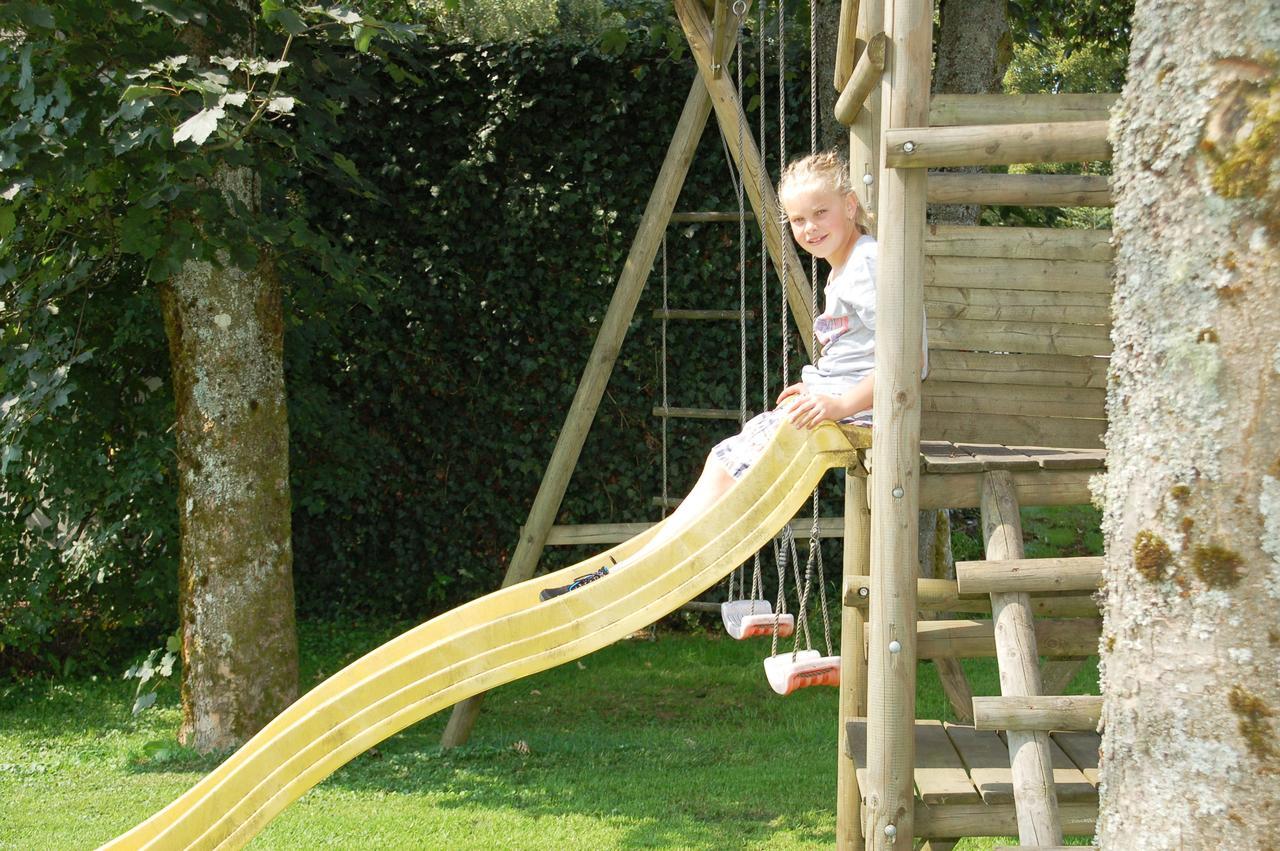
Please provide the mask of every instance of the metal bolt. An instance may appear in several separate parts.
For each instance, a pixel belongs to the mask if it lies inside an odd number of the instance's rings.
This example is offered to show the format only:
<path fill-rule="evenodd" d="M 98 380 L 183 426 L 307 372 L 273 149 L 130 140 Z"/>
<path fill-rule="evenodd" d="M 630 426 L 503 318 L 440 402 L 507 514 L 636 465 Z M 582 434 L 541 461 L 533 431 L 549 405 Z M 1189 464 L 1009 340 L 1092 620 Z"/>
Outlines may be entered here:
<path fill-rule="evenodd" d="M 904 491 L 902 487 L 898 486 L 893 489 L 891 493 L 895 499 L 901 499 L 904 495 Z"/>
<path fill-rule="evenodd" d="M 897 654 L 901 650 L 901 646 L 900 642 L 896 640 L 889 641 L 888 648 L 889 652 L 893 654 Z"/>
<path fill-rule="evenodd" d="M 887 824 L 884 829 L 885 836 L 892 838 L 896 836 L 897 830 L 896 826 L 892 824 Z"/>
<path fill-rule="evenodd" d="M 867 186 L 871 186 L 874 181 L 874 177 L 869 173 L 865 173 L 862 178 L 863 183 Z"/>
<path fill-rule="evenodd" d="M 860 587 L 857 592 L 860 597 L 869 597 L 869 588 L 865 587 Z"/>
<path fill-rule="evenodd" d="M 907 154 L 911 154 L 915 151 L 916 147 L 915 143 L 912 141 L 907 141 L 903 143 L 902 148 L 903 152 Z"/>

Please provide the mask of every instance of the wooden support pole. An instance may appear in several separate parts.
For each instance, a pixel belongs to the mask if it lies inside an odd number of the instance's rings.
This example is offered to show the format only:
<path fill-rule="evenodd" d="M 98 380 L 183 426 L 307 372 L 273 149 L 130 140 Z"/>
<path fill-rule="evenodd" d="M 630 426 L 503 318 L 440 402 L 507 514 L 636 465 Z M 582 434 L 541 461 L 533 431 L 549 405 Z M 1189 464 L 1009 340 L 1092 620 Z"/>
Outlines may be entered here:
<path fill-rule="evenodd" d="M 854 760 L 846 756 L 844 744 L 846 723 L 854 718 L 865 717 L 867 678 L 865 649 L 860 637 L 864 634 L 866 618 L 862 609 L 846 606 L 842 610 L 842 625 L 840 655 L 841 665 L 837 741 L 837 816 L 836 839 L 838 851 L 861 851 L 864 847 L 861 822 L 861 793 L 857 785 Z M 843 570 L 845 581 L 868 578 L 870 557 L 870 513 L 868 501 L 866 471 L 860 467 L 846 469 L 845 510 L 845 540 L 843 552 Z"/>
<path fill-rule="evenodd" d="M 977 204 L 1039 207 L 1044 206 L 1064 207 L 1072 206 L 1109 207 L 1115 205 L 1107 177 L 1098 175 L 983 174 L 941 173 L 929 175 L 928 202 L 943 204 Z"/>
<path fill-rule="evenodd" d="M 834 107 L 834 115 L 840 123 L 846 126 L 850 126 L 861 110 L 869 94 L 878 84 L 885 66 L 888 40 L 884 33 L 877 33 L 869 41 L 860 56 Z"/>
<path fill-rule="evenodd" d="M 1094 94 L 938 94 L 931 97 L 928 124 L 933 127 L 961 125 L 1027 123 L 1107 120 L 1112 106 L 1118 100 L 1118 94 L 1112 93 Z"/>
<path fill-rule="evenodd" d="M 677 199 L 711 111 L 711 100 L 701 80 L 695 78 L 619 279 L 544 476 L 503 581 L 503 588 L 532 578 L 596 412 Z M 442 747 L 449 748 L 466 743 L 483 700 L 483 693 L 456 704 L 442 738 Z"/>
<path fill-rule="evenodd" d="M 711 67 L 711 31 L 705 10 L 698 0 L 675 0 L 674 5 L 699 72 L 710 94 L 719 126 L 742 180 L 756 218 L 763 224 L 767 248 L 779 277 L 788 281 L 787 297 L 800 339 L 812 361 L 817 356 L 812 350 L 812 323 L 809 283 L 789 233 L 782 229 L 780 206 L 772 182 L 764 172 L 762 159 L 733 83 L 727 78 L 715 79 Z"/>
<path fill-rule="evenodd" d="M 726 60 L 732 47 L 733 41 L 733 34 L 729 26 L 730 15 L 728 0 L 715 0 L 713 19 L 712 62 L 711 67 L 713 76 L 719 80 L 723 75 L 723 64 Z"/>
<path fill-rule="evenodd" d="M 1070 696 L 1052 695 L 1048 696 L 975 696 L 973 700 L 974 726 L 980 730 L 1096 731 L 1101 716 L 1102 697 L 1098 695 L 1076 695 Z"/>
<path fill-rule="evenodd" d="M 1019 842 L 1023 845 L 1061 845 L 1063 837 L 1054 784 L 1052 759 L 1047 732 L 1009 730 L 1007 736 L 1018 821 Z M 1040 694 L 1040 678 L 1034 620 L 1027 593 L 992 593 L 991 597 L 1002 695 L 1008 696 L 1034 696 Z M 986 555 L 993 560 L 1020 559 L 1023 555 L 1022 531 L 1015 488 L 1008 471 L 995 471 L 984 474 L 981 496 L 981 508 Z"/>
<path fill-rule="evenodd" d="M 871 573 L 873 580 L 868 661 L 868 759 L 865 826 L 868 848 L 906 851 L 914 847 L 914 726 L 916 655 L 916 586 L 918 557 L 919 449 L 925 219 L 925 174 L 919 170 L 888 169 L 883 163 L 875 183 L 879 190 L 879 246 L 871 491 L 872 523 Z M 896 0 L 882 27 L 891 42 L 881 86 L 881 103 L 887 128 L 920 126 L 926 123 L 930 81 L 933 4 L 930 0 Z"/>
<path fill-rule="evenodd" d="M 917 604 L 919 611 L 979 613 L 991 611 L 990 599 L 986 593 L 974 596 L 960 595 L 956 581 L 932 579 L 920 579 L 918 583 Z M 1099 611 L 1098 603 L 1092 594 L 1056 594 L 1052 596 L 1031 597 L 1032 608 L 1037 617 L 1096 617 Z M 869 605 L 870 577 L 846 576 L 843 591 L 843 605 L 865 608 Z M 1061 693 L 1054 691 L 1046 693 Z"/>
<path fill-rule="evenodd" d="M 878 201 L 877 182 L 880 174 L 880 153 L 882 125 L 882 86 L 873 88 L 862 109 L 857 113 L 850 128 L 850 148 L 849 153 L 850 177 L 862 205 L 871 215 L 873 234 L 878 217 Z M 884 12 L 884 0 L 861 0 L 857 9 L 856 37 L 859 44 L 865 45 L 872 36 L 883 31 L 885 19 Z"/>
<path fill-rule="evenodd" d="M 1020 163 L 1071 162 L 1110 160 L 1113 154 L 1107 137 L 1108 121 L 1103 121 L 938 127 L 916 126 L 887 130 L 885 136 L 886 158 L 891 167 L 905 169 L 976 165 L 1003 165 Z"/>
<path fill-rule="evenodd" d="M 859 0 L 841 0 L 834 74 L 834 86 L 837 91 L 842 91 L 855 65 L 858 43 L 856 33 L 859 11 Z"/>

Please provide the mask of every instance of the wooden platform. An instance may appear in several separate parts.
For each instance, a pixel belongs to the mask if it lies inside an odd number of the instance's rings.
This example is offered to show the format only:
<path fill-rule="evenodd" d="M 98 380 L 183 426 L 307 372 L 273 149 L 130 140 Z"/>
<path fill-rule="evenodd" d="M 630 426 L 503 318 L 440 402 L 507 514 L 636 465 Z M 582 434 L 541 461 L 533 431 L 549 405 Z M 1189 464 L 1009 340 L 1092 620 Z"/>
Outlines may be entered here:
<path fill-rule="evenodd" d="M 1007 746 L 1000 734 L 932 720 L 918 720 L 915 724 L 917 836 L 937 838 L 1016 834 L 1016 827 L 1009 831 L 1013 800 L 1012 777 Z M 1095 733 L 1051 733 L 1055 783 L 1064 830 L 1068 834 L 1091 835 L 1096 814 L 1100 736 Z M 856 719 L 847 723 L 847 751 L 855 763 L 859 787 L 866 788 L 866 719 Z M 930 825 L 928 834 L 919 828 Z"/>

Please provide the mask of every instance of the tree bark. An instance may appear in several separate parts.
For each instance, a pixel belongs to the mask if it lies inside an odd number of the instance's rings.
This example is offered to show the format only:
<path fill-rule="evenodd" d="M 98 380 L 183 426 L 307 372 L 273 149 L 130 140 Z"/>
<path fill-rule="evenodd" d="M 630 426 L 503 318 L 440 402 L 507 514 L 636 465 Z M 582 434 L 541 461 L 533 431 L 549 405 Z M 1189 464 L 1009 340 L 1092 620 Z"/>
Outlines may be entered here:
<path fill-rule="evenodd" d="M 1003 79 L 1012 55 L 1012 41 L 1007 11 L 1007 0 L 940 0 L 939 11 L 940 23 L 932 88 L 933 93 L 964 94 L 1000 93 L 1003 89 Z M 929 211 L 930 221 L 958 225 L 977 225 L 981 209 L 979 205 L 931 205 Z M 957 173 L 975 173 L 984 170 L 980 167 L 964 167 L 944 170 Z"/>
<path fill-rule="evenodd" d="M 1128 80 L 1113 119 L 1117 241 L 1114 346 L 1109 393 L 1109 471 L 1104 488 L 1107 598 L 1101 650 L 1105 704 L 1099 845 L 1106 848 L 1183 849 L 1267 848 L 1280 846 L 1280 431 L 1280 141 L 1279 16 L 1274 0 L 1139 0 L 1135 14 Z"/>
<path fill-rule="evenodd" d="M 174 383 L 181 547 L 179 592 L 183 668 L 181 741 L 203 752 L 238 746 L 294 700 L 297 694 L 298 668 L 293 595 L 287 417 L 283 370 L 283 322 L 280 287 L 269 255 L 264 253 L 255 270 L 241 270 L 227 263 L 190 262 L 160 290 Z M 216 166 L 214 181 L 225 195 L 255 209 L 258 189 L 251 169 Z"/>
<path fill-rule="evenodd" d="M 817 59 L 817 86 L 820 114 L 818 141 L 818 150 L 842 150 L 847 144 L 847 130 L 835 119 L 834 110 L 839 93 L 835 88 L 833 80 L 840 15 L 841 0 L 815 0 L 815 36 Z"/>

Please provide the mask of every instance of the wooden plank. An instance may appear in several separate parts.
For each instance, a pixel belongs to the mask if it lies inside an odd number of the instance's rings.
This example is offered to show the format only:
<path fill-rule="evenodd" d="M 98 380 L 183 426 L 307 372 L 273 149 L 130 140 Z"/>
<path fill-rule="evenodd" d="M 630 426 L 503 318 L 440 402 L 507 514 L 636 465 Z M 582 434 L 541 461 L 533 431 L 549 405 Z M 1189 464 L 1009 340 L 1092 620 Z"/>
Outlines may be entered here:
<path fill-rule="evenodd" d="M 1004 741 L 994 732 L 977 730 L 970 725 L 956 725 L 948 723 L 944 725 L 945 732 L 967 767 L 972 782 L 986 804 L 1009 803 L 1013 802 L 1012 787 L 1012 775 L 1009 763 L 1009 752 Z"/>
<path fill-rule="evenodd" d="M 1094 175 L 1004 174 L 976 174 L 940 173 L 930 175 L 928 185 L 928 202 L 942 204 L 963 204 L 1005 205 L 1029 207 L 1109 207 L 1115 204 L 1106 176 Z"/>
<path fill-rule="evenodd" d="M 1047 592 L 1094 591 L 1102 585 L 1103 557 L 1061 557 L 1057 558 L 1015 558 L 956 562 L 958 588 L 961 594 L 974 594 L 1000 592 Z"/>
<path fill-rule="evenodd" d="M 973 698 L 974 727 L 980 730 L 1092 731 L 1097 728 L 1102 710 L 1102 697 L 1094 695 L 1038 695 L 1034 696 L 977 696 Z"/>
<path fill-rule="evenodd" d="M 1096 786 L 1099 781 L 1099 758 L 1101 743 L 1101 736 L 1095 732 L 1057 732 L 1050 735 L 1054 741 L 1089 782 Z"/>
<path fill-rule="evenodd" d="M 923 409 L 927 411 L 939 411 L 966 414 L 974 413 L 1012 415 L 1032 417 L 1089 418 L 1101 420 L 1105 418 L 1105 392 L 1100 390 L 1018 385 L 1005 386 L 942 382 L 930 382 L 924 387 Z M 1008 456 L 1012 453 L 1026 459 L 1026 454 L 1008 448 L 997 454 Z M 971 443 L 962 440 L 959 444 L 971 448 Z M 1038 462 L 1030 461 L 1025 466 L 1039 466 Z M 998 468 L 1012 468 L 1007 463 Z M 970 449 L 971 454 L 978 455 L 977 451 Z"/>
<path fill-rule="evenodd" d="M 1051 736 L 1050 747 L 1052 757 L 1055 791 L 1060 803 L 1075 802 L 1097 802 L 1098 795 L 1095 783 L 1091 783 Z"/>
<path fill-rule="evenodd" d="M 1089 504 L 1092 499 L 1089 482 L 1094 473 L 1086 470 L 1040 471 L 1012 472 L 1018 492 L 1020 504 L 1026 506 L 1072 505 Z M 923 509 L 977 507 L 981 473 L 926 475 L 921 476 L 920 503 Z"/>
<path fill-rule="evenodd" d="M 1108 120 L 1078 122 L 916 127 L 887 130 L 885 134 L 886 159 L 891 168 L 916 169 L 977 165 L 1001 165 L 1025 163 L 1108 161 L 1113 157 L 1108 137 Z"/>
<path fill-rule="evenodd" d="M 962 443 L 956 445 L 961 449 L 970 453 L 974 458 L 982 463 L 984 470 L 1004 469 L 1013 470 L 1038 469 L 1039 465 L 1036 460 L 1019 451 L 1003 445 L 991 444 Z"/>
<path fill-rule="evenodd" d="M 926 286 L 942 287 L 1063 293 L 1093 293 L 1109 296 L 1113 289 L 1112 267 L 1109 262 L 1065 259 L 931 256 L 926 264 Z"/>
<path fill-rule="evenodd" d="M 936 317 L 1029 322 L 1052 322 L 1091 325 L 1107 325 L 1111 324 L 1110 296 L 1103 293 L 1073 293 L 1056 291 L 930 286 L 925 291 L 926 313 Z"/>
<path fill-rule="evenodd" d="M 709 409 L 699 408 L 655 406 L 652 410 L 653 416 L 661 418 L 683 419 L 719 420 L 741 421 L 742 415 L 737 409 Z M 748 411 L 746 415 L 747 420 L 751 418 L 752 412 Z"/>
<path fill-rule="evenodd" d="M 922 462 L 927 473 L 945 473 L 978 472 L 984 469 L 982 461 L 976 459 L 968 452 L 947 441 L 930 441 L 922 440 L 920 444 Z M 927 383 L 925 387 L 926 392 L 931 388 Z"/>
<path fill-rule="evenodd" d="M 952 319 L 929 317 L 927 322 L 930 346 L 937 348 L 1035 354 L 1054 354 L 1081 356 L 1110 355 L 1112 347 L 1109 328 L 1104 326 Z"/>
<path fill-rule="evenodd" d="M 763 226 L 767 248 L 779 278 L 786 280 L 787 299 L 795 322 L 799 340 L 811 360 L 817 360 L 812 345 L 811 293 L 806 273 L 789 233 L 783 231 L 774 184 L 766 173 L 753 133 L 747 122 L 733 82 L 727 78 L 715 79 L 711 70 L 710 23 L 700 0 L 674 0 L 675 9 L 701 78 L 711 97 L 712 106 L 724 138 L 730 141 L 728 152 L 734 160 L 755 215 Z M 741 150 L 737 143 L 740 138 L 742 142 Z"/>
<path fill-rule="evenodd" d="M 846 127 L 852 124 L 863 106 L 872 89 L 878 85 L 885 66 L 888 43 L 885 33 L 877 33 L 868 41 L 859 58 L 834 107 L 834 114 L 837 120 Z"/>
<path fill-rule="evenodd" d="M 916 755 L 915 780 L 919 799 L 929 805 L 949 803 L 976 803 L 982 800 L 965 770 L 965 766 L 939 720 L 918 720 L 915 727 Z"/>
<path fill-rule="evenodd" d="M 1023 845 L 1062 844 L 1063 834 L 1058 815 L 1058 803 L 1054 785 L 1052 753 L 1047 732 L 1009 729 L 1006 733 L 1014 797 L 1018 812 L 1019 842 Z M 1004 696 L 1036 696 L 1041 692 L 1036 620 L 1027 593 L 1005 593 L 991 593 L 992 611 L 1001 689 Z M 1022 530 L 1016 492 L 1010 473 L 998 470 L 984 473 L 980 501 L 986 557 L 994 562 L 1023 557 Z"/>
<path fill-rule="evenodd" d="M 1104 469 L 1106 465 L 1106 450 L 1068 450 L 1038 447 L 1010 447 L 1020 450 L 1029 456 L 1034 457 L 1043 469 Z"/>
<path fill-rule="evenodd" d="M 615 289 L 543 478 L 502 583 L 505 588 L 532 577 L 568 485 L 634 313 L 683 183 L 712 109 L 711 100 L 701 80 L 694 80 Z M 465 744 L 477 718 L 484 694 L 479 694 L 455 705 L 441 741 L 444 748 Z"/>
<path fill-rule="evenodd" d="M 1113 249 L 1110 243 L 1112 232 L 1108 229 L 1079 229 L 945 225 L 931 225 L 926 235 L 926 255 L 933 256 L 977 257 L 998 257 L 1010 259 L 1048 259 L 1109 262 L 1113 257 Z"/>
<path fill-rule="evenodd" d="M 1011 804 L 988 805 L 984 804 L 956 804 L 928 806 L 918 802 L 915 809 L 916 837 L 946 838 L 980 836 L 1007 836 L 1017 832 L 1015 807 Z M 1065 803 L 1058 808 L 1065 834 L 1093 836 L 1098 812 L 1097 802 Z"/>
<path fill-rule="evenodd" d="M 955 94 L 934 94 L 931 99 L 929 113 L 929 124 L 933 126 L 1066 121 L 1085 121 L 1108 120 L 1111 106 L 1118 100 L 1118 94 L 1112 93 L 1084 94 L 981 94 L 977 95 Z"/>
<path fill-rule="evenodd" d="M 1034 445 L 1065 448 L 1101 448 L 1107 421 L 1096 418 L 1088 419 L 1036 417 L 975 413 L 959 417 L 954 413 L 926 410 L 923 416 L 922 433 L 931 439 L 949 440 L 962 443 L 980 439 L 998 441 L 1007 445 Z"/>
<path fill-rule="evenodd" d="M 929 379 L 925 386 L 926 393 L 931 382 L 970 382 L 979 384 L 1044 386 L 1090 388 L 1105 390 L 1109 360 L 1101 357 L 1087 357 L 954 351 L 939 349 L 930 352 Z"/>
<path fill-rule="evenodd" d="M 918 659 L 949 658 L 988 658 L 996 656 L 995 636 L 996 630 L 991 620 L 958 620 L 918 621 Z M 1034 630 L 1037 641 L 1045 656 L 1085 657 L 1097 652 L 1097 643 L 1101 633 L 1101 621 L 1097 619 L 1076 618 L 1062 619 L 1036 618 Z"/>

